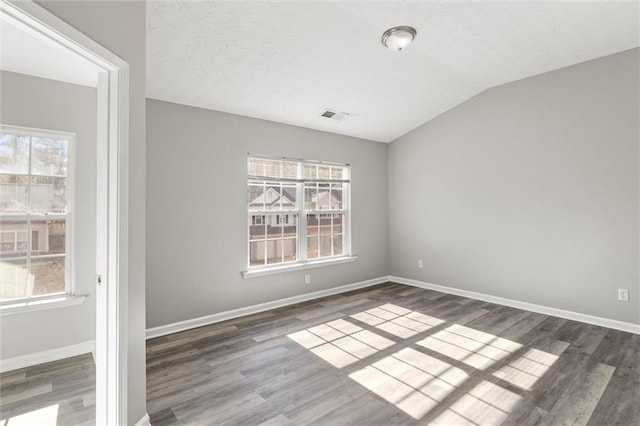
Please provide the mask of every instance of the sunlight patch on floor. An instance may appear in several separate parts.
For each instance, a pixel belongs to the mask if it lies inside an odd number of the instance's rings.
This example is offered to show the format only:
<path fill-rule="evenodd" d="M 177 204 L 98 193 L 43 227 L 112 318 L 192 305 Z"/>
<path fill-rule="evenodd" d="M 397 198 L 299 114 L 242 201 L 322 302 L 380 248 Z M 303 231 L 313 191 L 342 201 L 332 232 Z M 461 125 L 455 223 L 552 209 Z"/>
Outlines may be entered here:
<path fill-rule="evenodd" d="M 388 333 L 404 339 L 411 337 L 420 332 L 426 331 L 435 326 L 442 324 L 444 321 L 436 318 L 392 304 L 386 304 L 355 314 L 350 317 L 380 329 Z"/>
<path fill-rule="evenodd" d="M 463 424 L 488 425 L 495 425 L 500 424 L 508 417 L 510 412 L 522 398 L 521 396 L 492 383 L 483 381 L 458 399 L 446 410 L 432 421 L 430 424 L 435 425 L 444 425 L 449 426 Z"/>
<path fill-rule="evenodd" d="M 457 385 L 463 383 L 469 376 L 462 370 L 435 358 L 410 348 L 406 348 L 398 352 L 372 364 L 349 375 L 349 377 L 363 386 L 394 405 L 415 419 L 420 419 L 455 389 Z"/>
<path fill-rule="evenodd" d="M 457 361 L 481 371 L 522 350 L 522 344 L 462 325 L 453 324 L 414 343 L 433 352 L 426 353 L 408 346 L 350 373 L 350 378 L 415 419 L 421 419 L 441 403 L 448 404 L 434 414 L 433 424 L 447 425 L 470 424 L 501 424 L 523 397 L 496 384 L 483 380 L 466 393 L 459 388 L 470 379 L 470 373 L 454 365 Z M 289 338 L 337 368 L 343 368 L 399 343 L 365 329 L 345 319 L 338 319 L 289 334 Z M 351 315 L 352 318 L 403 339 L 409 338 L 444 323 L 442 320 L 392 304 L 385 304 Z M 491 374 L 495 377 L 526 390 L 531 390 L 537 381 L 555 363 L 559 356 L 536 349 L 530 349 Z M 456 398 L 450 398 L 457 391 Z"/>
<path fill-rule="evenodd" d="M 494 376 L 521 388 L 527 390 L 531 390 L 535 384 L 557 360 L 560 357 L 537 349 L 530 349 L 520 357 L 511 362 L 497 371 L 493 373 Z"/>
<path fill-rule="evenodd" d="M 35 410 L 9 418 L 1 420 L 0 425 L 5 426 L 32 426 L 36 425 L 41 426 L 56 426 L 59 408 L 59 404 L 55 404 L 50 406 Z"/>
<path fill-rule="evenodd" d="M 521 344 L 467 327 L 455 324 L 416 343 L 417 344 L 433 351 L 437 352 L 464 363 L 472 367 L 483 370 L 504 358 L 513 352 L 521 348 Z"/>
<path fill-rule="evenodd" d="M 395 344 L 392 340 L 385 338 L 342 319 L 338 319 L 287 335 L 291 339 L 337 368 L 342 368 Z"/>

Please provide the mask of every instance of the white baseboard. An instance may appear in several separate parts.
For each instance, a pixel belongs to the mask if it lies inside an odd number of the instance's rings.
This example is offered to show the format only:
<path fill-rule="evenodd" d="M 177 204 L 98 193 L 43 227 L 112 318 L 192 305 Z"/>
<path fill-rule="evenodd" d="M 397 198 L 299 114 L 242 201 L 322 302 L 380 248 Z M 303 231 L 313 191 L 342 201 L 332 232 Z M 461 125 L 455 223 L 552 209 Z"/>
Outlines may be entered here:
<path fill-rule="evenodd" d="M 134 426 L 151 426 L 149 414 L 148 413 L 144 413 L 146 414 L 137 422 L 136 422 Z"/>
<path fill-rule="evenodd" d="M 600 317 L 564 310 L 496 296 L 439 285 L 395 276 L 389 276 L 388 281 L 404 284 L 436 291 L 507 306 L 548 315 L 572 320 L 627 332 L 636 334 L 640 334 L 640 324 L 631 323 Z"/>
<path fill-rule="evenodd" d="M 309 293 L 255 305 L 240 308 L 206 316 L 146 329 L 146 339 L 158 337 L 231 319 L 261 312 L 294 304 L 350 291 L 383 283 L 388 281 L 388 276 L 373 279 Z"/>
<path fill-rule="evenodd" d="M 50 362 L 83 354 L 93 353 L 95 350 L 95 341 L 89 341 L 44 351 L 6 359 L 0 361 L 0 373 L 1 373 L 44 363 Z"/>

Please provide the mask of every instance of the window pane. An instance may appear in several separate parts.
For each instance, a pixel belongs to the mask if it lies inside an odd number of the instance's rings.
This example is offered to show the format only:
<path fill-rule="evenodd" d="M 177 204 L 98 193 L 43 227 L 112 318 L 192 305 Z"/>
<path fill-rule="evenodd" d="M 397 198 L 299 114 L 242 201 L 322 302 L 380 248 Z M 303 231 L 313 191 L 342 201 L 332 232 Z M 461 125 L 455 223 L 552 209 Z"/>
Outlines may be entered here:
<path fill-rule="evenodd" d="M 321 214 L 319 219 L 318 232 L 321 234 L 330 234 L 331 232 L 331 226 L 332 216 L 334 215 L 326 214 Z"/>
<path fill-rule="evenodd" d="M 285 262 L 295 261 L 297 258 L 297 252 L 296 254 L 297 246 L 297 238 L 289 238 L 283 240 L 283 249 L 284 253 L 283 254 Z"/>
<path fill-rule="evenodd" d="M 295 179 L 297 176 L 297 163 L 285 161 L 253 158 L 248 158 L 248 176 L 257 176 L 271 178 Z"/>
<path fill-rule="evenodd" d="M 280 210 L 280 201 L 282 194 L 282 189 L 279 183 L 275 182 L 267 182 L 265 188 L 265 192 L 263 196 L 265 206 L 265 210 Z"/>
<path fill-rule="evenodd" d="M 249 203 L 248 208 L 250 211 L 261 210 L 293 210 L 297 209 L 296 194 L 296 185 L 282 184 L 278 182 L 266 182 L 261 184 L 249 183 Z"/>
<path fill-rule="evenodd" d="M 5 133 L 0 133 L 0 174 L 27 174 L 29 165 L 29 137 L 12 135 Z"/>
<path fill-rule="evenodd" d="M 26 285 L 28 279 L 27 266 L 27 259 L 15 259 L 17 260 L 2 259 L 0 262 L 0 301 L 18 298 L 22 298 L 27 296 Z M 29 282 L 33 283 L 33 279 L 29 279 Z"/>
<path fill-rule="evenodd" d="M 307 259 L 311 259 L 319 257 L 319 251 L 318 242 L 319 240 L 317 236 L 307 237 Z"/>
<path fill-rule="evenodd" d="M 306 184 L 305 187 L 305 204 L 304 208 L 307 210 L 317 210 L 317 184 Z"/>
<path fill-rule="evenodd" d="M 338 233 L 342 233 L 343 214 L 335 214 L 331 216 L 333 216 L 332 227 L 332 233 L 336 234 Z"/>
<path fill-rule="evenodd" d="M 3 218 L 1 224 L 2 231 L 0 233 L 0 258 L 23 257 L 27 256 L 27 231 L 28 225 L 27 221 L 21 220 L 8 220 Z"/>
<path fill-rule="evenodd" d="M 331 201 L 330 184 L 326 183 L 318 183 L 317 205 L 317 209 L 322 210 L 327 210 L 331 208 Z"/>
<path fill-rule="evenodd" d="M 33 253 L 35 255 L 61 254 L 65 254 L 66 236 L 66 225 L 65 220 L 58 220 L 54 221 L 46 220 L 33 220 L 31 223 L 32 232 L 37 232 L 38 244 L 37 252 Z"/>
<path fill-rule="evenodd" d="M 331 236 L 329 235 L 322 235 L 319 237 L 320 253 L 320 257 L 328 257 L 332 255 L 331 250 Z"/>
<path fill-rule="evenodd" d="M 307 215 L 307 235 L 310 236 L 317 235 L 318 233 L 318 226 L 319 220 L 318 222 L 319 215 Z"/>
<path fill-rule="evenodd" d="M 257 266 L 265 264 L 265 241 L 263 240 L 261 241 L 256 241 L 250 242 L 250 266 Z"/>
<path fill-rule="evenodd" d="M 282 165 L 282 178 L 291 179 L 296 179 L 297 177 L 297 163 L 293 162 L 283 162 Z"/>
<path fill-rule="evenodd" d="M 318 166 L 317 169 L 317 178 L 320 179 L 330 179 L 331 174 L 330 173 L 331 168 L 327 166 Z"/>
<path fill-rule="evenodd" d="M 332 184 L 331 189 L 331 208 L 337 210 L 341 210 L 342 208 L 342 196 L 343 198 L 342 184 Z"/>
<path fill-rule="evenodd" d="M 264 239 L 266 234 L 266 226 L 263 221 L 265 216 L 261 215 L 252 215 L 251 217 L 252 223 L 249 228 L 250 241 L 251 240 Z"/>
<path fill-rule="evenodd" d="M 0 213 L 28 213 L 29 199 L 28 187 L 29 177 L 21 175 L 0 175 Z"/>
<path fill-rule="evenodd" d="M 53 258 L 41 259 L 35 258 L 31 260 L 31 276 L 34 280 L 33 287 L 33 295 L 42 295 L 60 293 L 65 292 L 65 256 Z"/>
<path fill-rule="evenodd" d="M 280 201 L 281 208 L 287 210 L 292 210 L 297 208 L 296 195 L 296 185 L 283 184 L 281 192 L 282 195 Z"/>
<path fill-rule="evenodd" d="M 282 234 L 283 238 L 293 238 L 293 239 L 297 238 L 297 233 L 298 229 L 297 228 L 298 216 L 293 214 L 287 215 L 281 215 L 281 219 L 285 223 L 281 226 L 283 231 Z"/>
<path fill-rule="evenodd" d="M 264 194 L 265 188 L 263 183 L 249 183 L 248 188 L 248 210 L 264 210 Z"/>
<path fill-rule="evenodd" d="M 0 133 L 0 213 L 3 213 L 0 236 L 0 299 L 23 298 L 40 295 L 65 293 L 67 271 L 66 254 L 66 242 L 67 234 L 66 219 L 49 220 L 43 213 L 67 214 L 67 182 L 70 140 L 56 137 L 15 137 Z M 6 213 L 27 215 L 28 220 L 14 220 Z"/>
<path fill-rule="evenodd" d="M 334 234 L 333 237 L 333 255 L 335 256 L 342 255 L 343 253 L 343 235 L 339 234 Z"/>
<path fill-rule="evenodd" d="M 317 165 L 305 164 L 304 167 L 304 178 L 312 180 L 317 179 Z"/>
<path fill-rule="evenodd" d="M 307 245 L 307 257 L 310 259 L 342 255 L 344 254 L 342 228 L 343 218 L 343 214 L 337 214 L 307 215 L 307 232 L 308 236 Z"/>
<path fill-rule="evenodd" d="M 36 176 L 32 176 L 31 193 L 31 208 L 33 212 L 40 213 L 63 213 L 67 212 L 66 193 L 67 177 Z"/>
<path fill-rule="evenodd" d="M 68 151 L 68 140 L 59 139 L 32 137 L 32 158 L 31 171 L 32 175 L 42 175 L 67 176 Z"/>
<path fill-rule="evenodd" d="M 267 239 L 282 239 L 284 230 L 283 226 L 277 225 L 278 215 L 267 215 Z"/>
<path fill-rule="evenodd" d="M 267 240 L 267 263 L 270 264 L 278 263 L 282 263 L 282 256 L 283 240 Z"/>
<path fill-rule="evenodd" d="M 332 167 L 331 170 L 331 179 L 342 179 L 344 178 L 343 167 Z"/>

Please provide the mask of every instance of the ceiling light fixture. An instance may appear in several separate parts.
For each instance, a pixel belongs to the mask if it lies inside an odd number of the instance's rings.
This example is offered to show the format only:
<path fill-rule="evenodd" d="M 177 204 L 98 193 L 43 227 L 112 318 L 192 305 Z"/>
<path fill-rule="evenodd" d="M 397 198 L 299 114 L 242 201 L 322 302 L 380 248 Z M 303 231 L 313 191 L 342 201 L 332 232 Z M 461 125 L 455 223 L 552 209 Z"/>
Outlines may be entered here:
<path fill-rule="evenodd" d="M 392 50 L 398 51 L 402 51 L 407 45 L 413 41 L 417 33 L 414 27 L 406 26 L 397 26 L 389 29 L 383 33 L 381 40 L 382 44 L 386 47 Z"/>

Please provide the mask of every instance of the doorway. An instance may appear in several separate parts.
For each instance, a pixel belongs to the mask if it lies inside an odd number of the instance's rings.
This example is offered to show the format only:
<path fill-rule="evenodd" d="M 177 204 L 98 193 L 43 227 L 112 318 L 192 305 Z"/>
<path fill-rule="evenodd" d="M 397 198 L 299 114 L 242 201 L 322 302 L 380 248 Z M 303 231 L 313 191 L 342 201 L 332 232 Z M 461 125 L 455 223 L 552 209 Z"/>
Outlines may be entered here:
<path fill-rule="evenodd" d="M 3 40 L 3 60 L 6 52 L 13 52 L 13 66 L 37 77 L 58 80 L 88 78 L 96 91 L 95 150 L 95 277 L 95 305 L 96 424 L 127 424 L 127 341 L 126 304 L 128 267 L 127 262 L 128 230 L 128 182 L 127 169 L 129 100 L 128 95 L 128 64 L 118 57 L 33 2 L 0 0 L 0 18 L 3 23 L 22 32 L 32 45 L 29 51 L 19 44 L 11 46 Z M 72 287 L 65 290 L 62 297 L 47 300 L 39 299 L 40 305 L 57 303 L 68 304 L 78 303 L 83 294 L 75 294 Z M 22 315 L 34 306 L 25 301 Z M 18 247 L 20 234 L 16 231 L 14 245 Z M 56 63 L 62 65 L 70 61 L 74 66 L 51 66 Z M 40 241 L 27 238 L 26 244 Z M 33 54 L 36 44 L 41 52 Z M 20 52 L 27 60 L 20 61 Z M 37 75 L 46 69 L 47 75 Z M 59 61 L 50 58 L 65 59 Z"/>

